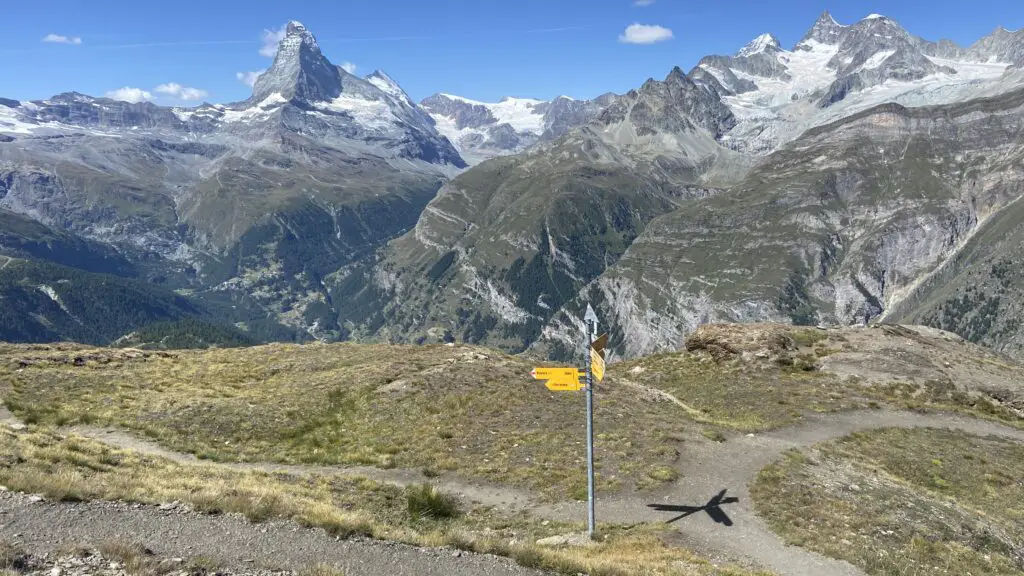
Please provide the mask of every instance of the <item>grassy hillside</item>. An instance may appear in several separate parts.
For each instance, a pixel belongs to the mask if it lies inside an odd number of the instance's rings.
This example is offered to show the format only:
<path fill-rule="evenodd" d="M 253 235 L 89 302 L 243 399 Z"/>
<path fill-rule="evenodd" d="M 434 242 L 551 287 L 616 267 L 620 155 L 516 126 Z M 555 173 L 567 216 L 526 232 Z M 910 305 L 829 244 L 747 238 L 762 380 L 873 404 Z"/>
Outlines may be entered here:
<path fill-rule="evenodd" d="M 1024 446 L 1007 440 L 973 436 L 946 430 L 921 429 L 917 430 L 884 429 L 855 435 L 806 450 L 790 452 L 783 460 L 762 471 L 752 490 L 760 514 L 788 541 L 855 564 L 873 576 L 913 574 L 956 575 L 1019 575 L 1024 569 Z"/>
<path fill-rule="evenodd" d="M 497 352 L 465 346 L 402 347 L 342 344 L 334 345 L 272 345 L 250 348 L 152 354 L 127 351 L 86 349 L 68 345 L 4 349 L 0 378 L 10 388 L 0 391 L 9 407 L 30 422 L 46 424 L 102 423 L 120 425 L 172 447 L 213 460 L 265 460 L 281 462 L 364 465 L 425 469 L 431 474 L 453 473 L 532 489 L 552 497 L 585 497 L 583 395 L 551 392 L 528 376 L 532 364 Z M 603 492 L 657 483 L 656 471 L 676 460 L 675 441 L 698 433 L 670 404 L 639 398 L 628 389 L 608 385 L 600 393 L 595 417 L 601 422 L 597 443 L 601 452 L 599 485 Z M 633 426 L 637 418 L 644 418 L 644 427 Z"/>
<path fill-rule="evenodd" d="M 612 370 L 618 379 L 667 392 L 684 403 L 695 420 L 723 428 L 751 432 L 775 428 L 800 421 L 804 413 L 883 407 L 959 411 L 1024 427 L 1024 367 L 985 348 L 968 343 L 954 335 L 927 328 L 881 325 L 875 328 L 824 330 L 771 324 L 767 325 L 705 325 L 686 340 L 687 353 L 661 354 L 619 364 Z"/>
<path fill-rule="evenodd" d="M 521 358 L 471 346 L 275 345 L 248 348 L 145 354 L 136 351 L 96 350 L 67 345 L 40 347 L 9 346 L 0 350 L 0 391 L 9 407 L 28 421 L 45 424 L 97 423 L 122 426 L 173 448 L 213 460 L 365 465 L 422 469 L 432 474 L 452 474 L 526 488 L 553 498 L 581 498 L 585 495 L 582 393 L 552 393 L 528 376 L 532 364 Z M 646 488 L 672 479 L 659 473 L 678 459 L 677 444 L 687 439 L 777 428 L 799 420 L 808 412 L 889 406 L 962 411 L 1021 425 L 1021 368 L 989 359 L 983 349 L 971 345 L 960 354 L 977 369 L 957 376 L 957 385 L 947 387 L 924 371 L 931 357 L 914 346 L 930 346 L 936 363 L 953 357 L 940 337 L 869 330 L 828 332 L 779 326 L 709 327 L 690 340 L 691 351 L 662 355 L 615 366 L 598 389 L 596 409 L 599 488 L 603 493 Z M 889 355 L 896 349 L 925 358 L 915 363 L 901 362 L 874 380 L 847 376 L 843 363 L 850 354 L 869 354 L 867 362 L 877 367 L 867 340 Z"/>

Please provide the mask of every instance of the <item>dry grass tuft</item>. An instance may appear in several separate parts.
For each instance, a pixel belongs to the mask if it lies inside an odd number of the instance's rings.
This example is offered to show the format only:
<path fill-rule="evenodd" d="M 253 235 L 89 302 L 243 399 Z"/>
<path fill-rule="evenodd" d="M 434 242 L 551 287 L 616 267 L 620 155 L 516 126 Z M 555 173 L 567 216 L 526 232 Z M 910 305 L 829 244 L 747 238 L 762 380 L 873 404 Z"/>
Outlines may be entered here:
<path fill-rule="evenodd" d="M 415 519 L 445 519 L 457 517 L 460 513 L 458 500 L 452 496 L 438 491 L 436 487 L 428 484 L 410 486 L 406 488 L 407 508 L 411 517 Z"/>

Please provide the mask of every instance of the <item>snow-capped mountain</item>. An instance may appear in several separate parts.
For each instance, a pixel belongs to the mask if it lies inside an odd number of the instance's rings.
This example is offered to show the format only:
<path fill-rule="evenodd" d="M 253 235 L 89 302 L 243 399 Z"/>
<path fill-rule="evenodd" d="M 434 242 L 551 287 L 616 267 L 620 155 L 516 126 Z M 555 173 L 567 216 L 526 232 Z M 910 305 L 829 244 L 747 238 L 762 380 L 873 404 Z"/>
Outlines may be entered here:
<path fill-rule="evenodd" d="M 723 143 L 737 150 L 761 154 L 769 152 L 809 128 L 889 100 L 907 105 L 942 104 L 1014 88 L 1024 79 L 1017 69 L 1024 55 L 1024 34 L 999 29 L 967 50 L 946 39 L 935 43 L 912 35 L 892 19 L 874 13 L 851 25 L 840 24 L 826 11 L 792 50 L 784 49 L 773 35 L 762 34 L 732 56 L 713 55 L 703 58 L 689 74 L 692 79 L 723 99 L 739 120 L 736 127 L 722 138 Z"/>
<path fill-rule="evenodd" d="M 43 101 L 23 102 L 4 100 L 0 108 L 0 132 L 10 138 L 80 133 L 99 135 L 123 135 L 124 130 L 165 133 L 251 147 L 256 143 L 277 138 L 282 130 L 312 138 L 322 143 L 338 147 L 355 156 L 365 155 L 400 161 L 413 160 L 440 167 L 463 168 L 465 164 L 452 144 L 434 128 L 434 122 L 422 108 L 415 104 L 397 83 L 380 70 L 362 79 L 331 63 L 322 53 L 313 34 L 301 23 L 293 21 L 288 24 L 272 66 L 257 79 L 251 97 L 245 101 L 226 105 L 205 103 L 195 108 L 168 108 L 146 102 L 131 103 L 73 93 L 62 94 Z"/>
<path fill-rule="evenodd" d="M 448 94 L 439 93 L 425 99 L 420 103 L 431 115 L 439 132 L 455 144 L 464 158 L 472 164 L 496 156 L 516 153 L 540 141 L 550 140 L 562 135 L 570 129 L 590 121 L 615 100 L 615 95 L 606 94 L 594 100 L 575 100 L 563 95 L 551 101 L 507 97 L 496 103 L 486 103 Z"/>

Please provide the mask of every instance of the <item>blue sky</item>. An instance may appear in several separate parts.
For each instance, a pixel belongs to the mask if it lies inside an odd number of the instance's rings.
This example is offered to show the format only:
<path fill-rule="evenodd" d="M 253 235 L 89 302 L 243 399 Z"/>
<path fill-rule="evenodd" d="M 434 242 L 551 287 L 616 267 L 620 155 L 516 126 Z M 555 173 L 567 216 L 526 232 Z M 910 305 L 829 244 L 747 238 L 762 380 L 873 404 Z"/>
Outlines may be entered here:
<path fill-rule="evenodd" d="M 264 31 L 279 29 L 288 19 L 299 19 L 317 36 L 327 57 L 337 64 L 351 62 L 359 75 L 383 68 L 417 100 L 439 91 L 487 101 L 506 96 L 549 98 L 562 94 L 585 99 L 608 91 L 625 92 L 651 77 L 663 78 L 675 64 L 688 71 L 703 54 L 732 53 L 761 32 L 773 32 L 787 48 L 797 42 L 823 10 L 829 9 L 840 23 L 850 23 L 874 11 L 896 19 L 911 32 L 930 39 L 948 38 L 967 45 L 1001 25 L 1010 29 L 1024 28 L 1024 3 L 1019 0 L 891 0 L 887 1 L 749 0 L 519 0 L 510 3 L 493 0 L 349 0 L 344 2 L 179 0 L 174 2 L 48 0 L 1 2 L 0 21 L 5 24 L 0 43 L 0 97 L 37 99 L 72 90 L 97 95 L 127 87 L 143 91 L 160 104 L 181 104 L 200 97 L 213 102 L 242 100 L 250 90 L 236 75 L 268 67 L 272 60 L 260 54 Z M 656 37 L 672 32 L 671 38 L 648 44 L 627 44 L 620 39 L 631 24 L 662 27 L 645 29 Z"/>

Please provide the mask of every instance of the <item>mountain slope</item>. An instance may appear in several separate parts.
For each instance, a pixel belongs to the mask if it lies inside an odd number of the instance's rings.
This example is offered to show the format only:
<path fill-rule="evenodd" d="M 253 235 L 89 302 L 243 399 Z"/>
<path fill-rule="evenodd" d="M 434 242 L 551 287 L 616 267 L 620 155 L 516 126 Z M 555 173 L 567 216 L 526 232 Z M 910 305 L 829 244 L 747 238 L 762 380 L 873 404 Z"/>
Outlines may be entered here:
<path fill-rule="evenodd" d="M 432 118 L 380 70 L 363 80 L 328 62 L 313 35 L 300 22 L 290 22 L 271 68 L 258 78 L 251 99 L 230 105 L 206 104 L 190 109 L 160 107 L 149 103 L 133 104 L 71 93 L 36 102 L 4 101 L 0 108 L 0 133 L 9 135 L 0 144 L 0 208 L 115 249 L 148 274 L 195 295 L 252 307 L 246 317 L 266 315 L 321 338 L 344 338 L 323 279 L 410 228 L 441 185 L 466 165 L 450 142 L 436 131 Z"/>
<path fill-rule="evenodd" d="M 687 198 L 707 195 L 742 168 L 742 160 L 714 141 L 732 122 L 731 112 L 676 68 L 664 81 L 651 80 L 618 100 L 590 124 L 552 142 L 536 146 L 521 155 L 487 161 L 448 183 L 426 209 L 413 230 L 389 245 L 382 261 L 371 270 L 353 270 L 339 299 L 363 301 L 362 309 L 384 309 L 380 315 L 345 317 L 358 333 L 404 339 L 452 337 L 522 349 L 538 337 L 543 323 L 577 291 L 615 261 L 651 220 Z"/>
<path fill-rule="evenodd" d="M 1024 149 L 1020 145 L 1024 122 L 1024 90 L 962 104 L 911 109 L 887 104 L 812 131 L 765 159 L 737 186 L 710 199 L 690 202 L 651 223 L 618 262 L 580 295 L 597 304 L 617 336 L 619 354 L 633 356 L 679 346 L 683 337 L 701 323 L 717 321 L 778 321 L 849 324 L 869 321 L 905 299 L 921 280 L 967 245 L 985 219 L 995 221 L 1024 193 Z M 560 316 L 544 331 L 547 337 L 563 346 L 578 340 L 573 319 Z"/>
<path fill-rule="evenodd" d="M 47 263 L 0 257 L 4 262 L 0 274 L 0 341 L 19 342 L 46 342 L 65 340 L 101 345 L 106 345 L 128 332 L 151 323 L 204 315 L 204 311 L 186 298 L 144 282 L 88 272 Z"/>
<path fill-rule="evenodd" d="M 135 277 L 138 273 L 135 266 L 110 246 L 99 242 L 90 241 L 66 232 L 47 227 L 36 221 L 16 213 L 0 209 L 0 255 L 24 259 L 38 259 L 91 272 L 111 274 L 124 277 Z"/>

